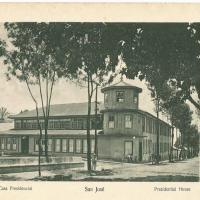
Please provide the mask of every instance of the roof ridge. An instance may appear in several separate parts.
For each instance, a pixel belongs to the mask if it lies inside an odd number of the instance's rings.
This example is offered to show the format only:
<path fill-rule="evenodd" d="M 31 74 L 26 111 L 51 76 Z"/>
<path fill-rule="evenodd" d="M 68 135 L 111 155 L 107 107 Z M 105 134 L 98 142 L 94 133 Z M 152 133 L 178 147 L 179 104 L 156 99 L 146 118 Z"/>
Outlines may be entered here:
<path fill-rule="evenodd" d="M 79 102 L 75 103 L 74 101 L 74 103 L 56 104 L 52 104 L 51 107 L 50 112 L 50 116 L 59 116 L 76 115 L 86 115 L 87 113 L 87 102 Z M 25 112 L 21 112 L 17 114 L 11 115 L 10 114 L 9 118 L 22 117 L 30 117 L 35 116 L 36 109 L 32 109 Z M 94 111 L 94 106 L 95 102 L 91 102 L 92 108 L 92 114 Z M 39 114 L 41 117 L 42 113 L 42 107 L 39 107 Z M 101 100 L 100 105 L 101 107 L 103 103 L 103 102 Z"/>

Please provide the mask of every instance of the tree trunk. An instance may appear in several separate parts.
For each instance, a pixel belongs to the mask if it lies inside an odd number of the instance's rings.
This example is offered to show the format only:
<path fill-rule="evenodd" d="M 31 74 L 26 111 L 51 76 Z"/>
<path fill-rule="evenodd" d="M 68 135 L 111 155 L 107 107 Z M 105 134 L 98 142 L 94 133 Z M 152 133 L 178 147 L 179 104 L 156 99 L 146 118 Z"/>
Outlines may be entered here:
<path fill-rule="evenodd" d="M 91 150 L 90 135 L 90 123 L 91 119 L 90 121 L 91 111 L 91 97 L 90 92 L 91 94 L 90 87 L 90 82 L 89 75 L 87 80 L 88 84 L 88 108 L 87 123 L 87 168 L 90 173 L 91 171 Z"/>
<path fill-rule="evenodd" d="M 38 168 L 39 178 L 41 175 L 41 160 L 42 148 L 41 144 L 42 138 L 42 131 L 40 128 L 40 134 L 38 143 L 39 147 L 38 156 Z"/>
<path fill-rule="evenodd" d="M 41 142 L 42 140 L 42 130 L 39 120 L 39 115 L 38 108 L 36 105 L 36 110 L 37 118 L 38 128 L 40 132 L 39 134 L 38 147 L 39 147 L 38 154 L 38 172 L 40 178 L 41 175 L 41 162 L 42 148 Z"/>
<path fill-rule="evenodd" d="M 174 128 L 172 124 L 172 132 L 171 145 L 171 162 L 173 162 L 173 150 L 174 136 Z"/>
<path fill-rule="evenodd" d="M 156 127 L 157 141 L 156 157 L 156 164 L 159 164 L 160 156 L 160 146 L 159 141 L 160 143 L 159 139 L 160 141 L 159 134 L 160 134 L 159 127 L 159 101 L 157 98 L 157 114 L 156 112 L 157 116 L 157 121 L 156 119 L 157 125 L 156 123 L 157 126 Z"/>
<path fill-rule="evenodd" d="M 36 110 L 36 114 L 38 126 L 40 132 L 39 135 L 39 139 L 38 143 L 39 147 L 38 156 L 38 173 L 40 177 L 41 175 L 41 159 L 42 149 L 41 145 L 42 135 L 42 128 L 39 120 L 39 116 L 38 105 L 36 99 L 34 97 L 29 84 L 27 79 L 25 79 L 26 84 L 29 92 L 35 104 Z"/>
<path fill-rule="evenodd" d="M 45 118 L 44 124 L 45 132 L 45 154 L 46 162 L 49 162 L 48 149 L 48 119 Z"/>
<path fill-rule="evenodd" d="M 97 107 L 98 101 L 97 103 L 98 98 L 97 94 L 98 96 L 98 86 L 96 83 L 96 87 L 95 102 L 95 153 L 97 157 L 98 153 L 98 146 L 97 135 L 98 121 L 97 110 L 98 108 Z"/>

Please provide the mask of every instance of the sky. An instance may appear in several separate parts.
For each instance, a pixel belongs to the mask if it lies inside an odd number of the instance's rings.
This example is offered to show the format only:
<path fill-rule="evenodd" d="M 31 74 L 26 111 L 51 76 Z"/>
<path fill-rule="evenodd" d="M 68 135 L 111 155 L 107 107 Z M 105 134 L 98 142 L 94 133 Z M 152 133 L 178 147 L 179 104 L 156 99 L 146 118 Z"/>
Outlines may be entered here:
<path fill-rule="evenodd" d="M 6 107 L 10 113 L 14 114 L 18 113 L 22 110 L 28 109 L 29 110 L 34 109 L 35 105 L 29 94 L 28 90 L 25 83 L 21 82 L 14 77 L 8 81 L 5 75 L 6 67 L 0 59 L 0 107 Z M 87 102 L 87 89 L 76 85 L 76 83 L 63 79 L 61 79 L 56 82 L 53 92 L 52 99 L 52 104 L 60 104 L 80 102 Z M 124 81 L 129 83 L 135 86 L 142 88 L 142 92 L 139 97 L 139 108 L 155 115 L 154 110 L 154 105 L 151 98 L 150 93 L 144 81 L 141 81 L 137 79 L 133 80 L 129 80 L 124 77 Z M 7 34 L 2 23 L 0 23 L 0 38 L 6 40 L 7 40 Z M 34 94 L 37 99 L 39 99 L 39 95 L 37 86 L 32 88 Z M 103 101 L 103 95 L 99 89 L 98 97 L 99 97 L 99 101 Z M 113 82 L 117 82 L 121 79 L 118 76 Z M 197 118 L 194 114 L 194 123 L 197 123 Z M 166 120 L 163 115 L 162 119 Z M 190 107 L 194 110 L 193 106 Z"/>

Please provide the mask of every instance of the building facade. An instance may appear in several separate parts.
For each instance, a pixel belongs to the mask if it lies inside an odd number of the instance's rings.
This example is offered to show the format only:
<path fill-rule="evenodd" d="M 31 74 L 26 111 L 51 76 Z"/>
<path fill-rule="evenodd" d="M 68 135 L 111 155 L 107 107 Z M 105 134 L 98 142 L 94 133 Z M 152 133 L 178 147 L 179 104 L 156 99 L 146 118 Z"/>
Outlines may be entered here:
<path fill-rule="evenodd" d="M 141 110 L 138 108 L 139 102 L 139 95 L 142 91 L 141 88 L 133 86 L 122 81 L 120 82 L 101 89 L 104 94 L 104 104 L 100 104 L 99 107 L 97 117 L 97 126 L 98 132 L 97 139 L 98 159 L 108 159 L 120 161 L 126 161 L 126 158 L 131 156 L 132 162 L 146 162 L 150 161 L 152 154 L 156 154 L 156 125 L 157 121 L 156 117 L 151 114 Z M 72 104 L 52 105 L 51 108 L 48 129 L 48 147 L 49 155 L 63 155 L 86 156 L 87 150 L 86 130 L 87 124 L 87 103 L 76 103 Z M 27 111 L 11 117 L 14 121 L 14 126 L 13 130 L 3 131 L 0 134 L 0 150 L 7 154 L 38 155 L 38 142 L 39 134 L 35 110 L 32 111 Z M 160 138 L 159 142 L 160 146 L 160 155 L 162 160 L 168 159 L 170 148 L 170 134 L 171 130 L 169 125 L 163 121 L 159 120 L 159 128 Z M 91 152 L 94 153 L 94 130 L 96 125 L 95 108 L 95 104 L 92 103 L 91 115 L 92 115 L 90 124 L 91 130 Z M 41 127 L 44 128 L 44 122 L 42 119 L 42 110 L 40 109 L 39 111 Z M 44 151 L 44 140 L 43 138 L 42 146 Z"/>
<path fill-rule="evenodd" d="M 156 126 L 157 120 L 154 116 L 149 113 L 143 111 L 138 109 L 139 99 L 139 95 L 142 91 L 141 88 L 136 87 L 123 82 L 101 89 L 104 94 L 104 109 L 100 111 L 103 113 L 103 135 L 99 135 L 98 140 L 98 145 L 99 149 L 98 153 L 100 158 L 120 160 L 126 159 L 129 155 L 133 161 L 136 162 L 150 161 L 152 154 L 156 154 L 156 146 L 157 142 L 156 137 Z M 160 155 L 162 160 L 168 159 L 170 147 L 170 127 L 166 122 L 159 120 L 160 138 Z"/>

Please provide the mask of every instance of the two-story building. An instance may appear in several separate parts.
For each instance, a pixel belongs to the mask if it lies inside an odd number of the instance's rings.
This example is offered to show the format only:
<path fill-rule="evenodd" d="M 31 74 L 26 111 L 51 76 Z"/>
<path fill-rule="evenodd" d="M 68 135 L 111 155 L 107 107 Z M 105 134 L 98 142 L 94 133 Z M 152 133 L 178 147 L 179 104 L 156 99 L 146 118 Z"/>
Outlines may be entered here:
<path fill-rule="evenodd" d="M 98 145 L 99 149 L 98 154 L 100 158 L 120 160 L 126 158 L 129 154 L 136 162 L 141 161 L 149 161 L 152 154 L 156 154 L 157 135 L 156 134 L 156 124 L 157 120 L 156 117 L 149 113 L 141 110 L 138 108 L 139 100 L 139 95 L 142 91 L 142 89 L 131 85 L 122 81 L 118 83 L 107 87 L 102 89 L 102 91 L 104 94 L 104 107 L 101 111 L 103 114 L 103 132 L 105 133 L 98 136 Z M 168 159 L 169 152 L 170 148 L 170 134 L 171 130 L 169 125 L 163 121 L 159 120 L 160 138 L 160 151 L 161 159 Z"/>
<path fill-rule="evenodd" d="M 142 91 L 142 89 L 131 85 L 123 81 L 120 82 L 101 89 L 104 94 L 104 104 L 99 104 L 98 113 L 98 134 L 97 138 L 98 142 L 98 159 L 109 159 L 121 161 L 125 159 L 129 155 L 133 156 L 133 161 L 138 162 L 142 162 L 149 161 L 152 154 L 156 152 L 156 117 L 149 113 L 141 110 L 138 108 L 139 100 L 139 95 Z M 51 106 L 48 128 L 48 147 L 49 155 L 63 155 L 86 156 L 87 150 L 86 130 L 87 120 L 87 103 L 74 103 L 70 104 L 60 104 Z M 14 119 L 14 129 L 0 132 L 0 150 L 8 154 L 37 155 L 39 147 L 38 144 L 39 132 L 36 117 L 36 110 L 26 111 L 10 117 L 10 118 Z M 168 159 L 168 156 L 170 148 L 170 126 L 163 121 L 159 120 L 160 143 L 160 154 L 162 160 Z M 96 123 L 95 112 L 95 104 L 92 102 L 91 117 L 91 121 L 90 125 L 91 129 L 91 151 L 94 152 L 94 131 Z M 40 123 L 44 129 L 44 122 L 42 118 L 42 110 L 39 108 Z M 44 149 L 44 139 L 43 141 L 43 151 Z"/>

